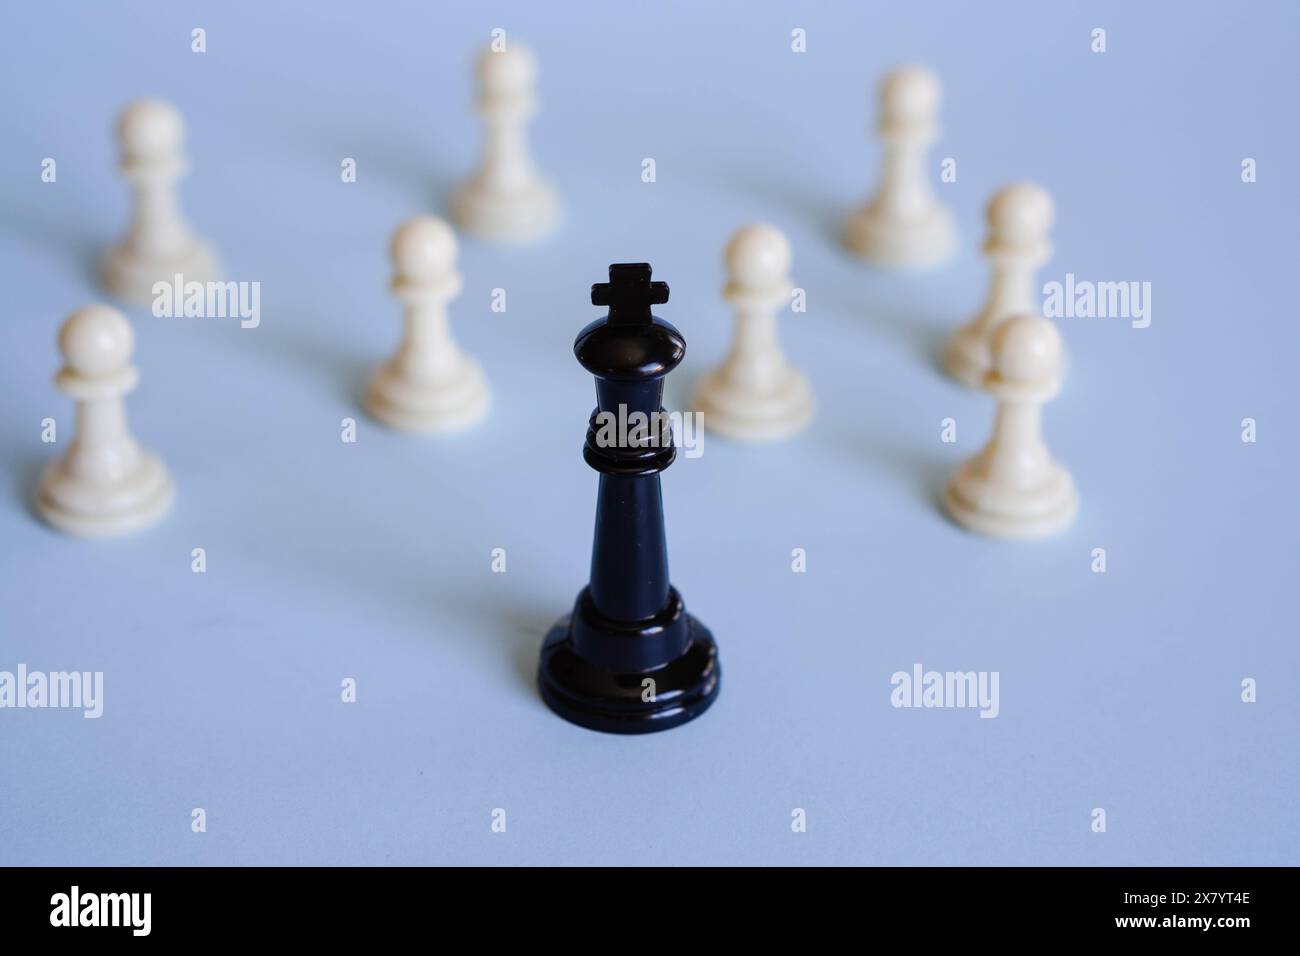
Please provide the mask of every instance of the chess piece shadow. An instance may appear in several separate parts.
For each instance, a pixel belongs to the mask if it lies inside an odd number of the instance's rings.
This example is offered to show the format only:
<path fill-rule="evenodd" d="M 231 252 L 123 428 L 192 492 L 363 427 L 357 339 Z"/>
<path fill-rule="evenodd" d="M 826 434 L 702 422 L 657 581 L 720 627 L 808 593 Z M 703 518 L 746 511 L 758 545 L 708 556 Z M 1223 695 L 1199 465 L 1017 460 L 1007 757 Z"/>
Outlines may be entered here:
<path fill-rule="evenodd" d="M 111 241 L 106 233 L 101 237 L 88 236 L 84 229 L 56 222 L 52 216 L 44 214 L 37 215 L 27 210 L 6 205 L 0 212 L 0 232 L 11 234 L 26 245 L 35 246 L 70 265 L 73 272 L 86 283 L 85 294 L 92 297 L 99 284 L 99 264 L 103 248 Z"/>
<path fill-rule="evenodd" d="M 420 136 L 400 135 L 401 131 L 388 124 L 367 125 L 367 117 L 351 117 L 341 124 L 338 116 L 323 122 L 311 117 L 296 118 L 290 130 L 283 122 L 249 123 L 240 134 L 260 143 L 271 143 L 312 165 L 319 163 L 322 156 L 335 157 L 332 175 L 337 186 L 343 173 L 340 164 L 345 157 L 355 159 L 357 182 L 392 187 L 415 210 L 437 211 L 456 182 L 452 164 L 436 150 L 436 140 L 422 141 Z M 350 130 L 350 136 L 339 137 L 339 128 Z"/>
<path fill-rule="evenodd" d="M 537 649 L 554 623 L 555 607 L 536 606 L 507 608 L 503 615 L 500 603 L 494 603 L 493 609 L 503 631 L 509 637 L 509 652 L 514 675 L 530 699 L 543 706 L 540 697 L 536 694 L 537 666 Z"/>
<path fill-rule="evenodd" d="M 811 226 L 813 232 L 830 246 L 843 253 L 844 261 L 853 261 L 851 255 L 843 250 L 840 238 L 843 222 L 842 206 L 830 192 L 816 192 L 808 188 L 808 184 L 795 178 L 767 180 L 741 174 L 731 175 L 720 181 L 720 188 L 740 191 L 751 197 L 760 197 L 769 201 L 781 211 L 781 215 L 772 217 L 790 221 L 803 221 Z"/>
<path fill-rule="evenodd" d="M 21 501 L 27 514 L 40 524 L 46 527 L 37 505 L 38 490 L 41 476 L 48 459 L 35 457 L 21 458 L 14 456 L 6 456 L 10 490 L 9 501 L 15 503 Z"/>
<path fill-rule="evenodd" d="M 497 677 L 508 672 L 529 699 L 542 706 L 536 692 L 537 648 L 554 622 L 556 606 L 538 601 L 519 600 L 505 590 L 487 589 L 468 595 L 462 589 L 453 594 L 439 595 L 436 604 L 444 608 L 453 603 L 463 615 L 464 626 L 458 636 L 489 634 L 499 637 L 499 649 L 508 666 L 490 668 Z M 428 596 L 428 576 L 421 578 L 423 593 Z M 437 614 L 439 608 L 435 606 L 432 613 Z"/>
<path fill-rule="evenodd" d="M 850 466 L 864 468 L 900 485 L 929 510 L 940 496 L 955 462 L 917 444 L 904 444 L 880 436 L 881 429 L 847 429 L 834 430 L 828 425 L 813 433 L 822 444 L 838 456 L 847 459 Z"/>
<path fill-rule="evenodd" d="M 923 364 L 929 367 L 938 374 L 942 373 L 941 352 L 950 326 L 941 320 L 903 308 L 888 306 L 870 309 L 866 319 L 870 324 L 894 337 Z"/>
<path fill-rule="evenodd" d="M 904 447 L 883 443 L 878 443 L 867 448 L 874 464 L 892 479 L 904 485 L 917 501 L 929 508 L 940 498 L 951 467 L 942 457 L 912 447 Z"/>
<path fill-rule="evenodd" d="M 518 601 L 501 591 L 481 590 L 469 597 L 465 588 L 451 588 L 428 601 L 428 576 L 424 575 L 412 586 L 429 608 L 428 615 L 435 620 L 449 606 L 457 606 L 462 626 L 445 635 L 444 642 L 463 652 L 478 634 L 490 634 L 499 639 L 492 659 L 502 663 L 486 665 L 486 676 L 495 679 L 508 675 L 525 697 L 539 708 L 543 706 L 536 693 L 537 648 L 553 623 L 556 607 L 538 602 Z"/>
<path fill-rule="evenodd" d="M 337 340 L 331 340 L 314 333 L 308 309 L 296 315 L 292 312 L 278 314 L 275 324 L 267 324 L 257 330 L 257 355 L 278 364 L 291 367 L 311 378 L 327 382 L 337 398 L 350 407 L 358 407 L 364 395 L 370 371 L 370 357 Z M 219 336 L 214 343 L 214 347 L 239 346 L 238 336 Z"/>
<path fill-rule="evenodd" d="M 873 302 L 868 299 L 853 299 L 832 294 L 820 308 L 839 321 L 863 325 L 893 340 L 922 363 L 946 379 L 942 366 L 942 352 L 951 327 L 951 321 L 905 305 Z"/>
<path fill-rule="evenodd" d="M 239 557 L 239 574 L 264 581 L 274 577 L 283 593 L 303 595 L 348 593 L 348 605 L 364 615 L 370 626 L 407 643 L 444 648 L 461 646 L 458 635 L 476 633 L 472 614 L 465 611 L 464 585 L 449 576 L 436 549 L 426 540 L 410 535 L 410 526 L 431 526 L 436 519 L 432 511 L 417 507 L 414 511 L 374 507 L 374 503 L 345 493 L 318 499 L 306 507 L 283 508 L 277 517 L 275 547 L 256 546 Z M 288 484 L 288 473 L 265 472 L 260 476 L 267 481 Z M 367 543 L 382 542 L 382 556 L 362 548 Z M 329 521 L 321 521 L 321 501 L 328 501 Z"/>

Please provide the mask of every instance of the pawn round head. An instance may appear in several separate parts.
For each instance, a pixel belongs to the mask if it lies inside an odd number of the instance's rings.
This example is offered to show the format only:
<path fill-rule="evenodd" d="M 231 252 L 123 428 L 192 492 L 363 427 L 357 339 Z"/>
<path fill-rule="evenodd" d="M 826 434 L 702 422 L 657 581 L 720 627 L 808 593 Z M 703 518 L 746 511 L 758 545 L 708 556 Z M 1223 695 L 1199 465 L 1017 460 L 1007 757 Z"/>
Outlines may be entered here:
<path fill-rule="evenodd" d="M 787 275 L 791 262 L 791 247 L 785 235 L 775 227 L 765 224 L 754 224 L 743 227 L 733 234 L 726 248 L 725 259 L 729 280 L 742 287 L 760 288 L 787 281 Z"/>
<path fill-rule="evenodd" d="M 1017 183 L 1000 188 L 990 200 L 986 212 L 986 219 L 992 235 L 1007 242 L 1018 243 L 1040 242 L 1046 240 L 1054 222 L 1054 206 L 1051 196 L 1041 187 L 1032 183 Z"/>
<path fill-rule="evenodd" d="M 395 231 L 390 244 L 390 252 L 396 273 L 402 277 L 418 280 L 435 280 L 446 276 L 455 271 L 457 251 L 457 242 L 452 228 L 441 219 L 431 216 L 421 216 L 406 221 Z"/>
<path fill-rule="evenodd" d="M 118 311 L 106 305 L 89 305 L 75 311 L 65 321 L 59 333 L 59 347 L 68 368 L 81 376 L 94 377 L 113 372 L 128 366 L 133 350 L 133 330 L 127 319 Z"/>
<path fill-rule="evenodd" d="M 506 95 L 532 92 L 536 77 L 536 60 L 528 49 L 512 41 L 501 50 L 487 49 L 478 58 L 477 69 L 480 92 L 486 95 Z"/>
<path fill-rule="evenodd" d="M 1054 323 L 1041 316 L 1025 313 L 1008 318 L 995 329 L 991 343 L 993 369 L 1004 382 L 1023 385 L 1050 384 L 1060 375 L 1062 359 L 1062 347 L 1059 333 Z"/>
<path fill-rule="evenodd" d="M 886 119 L 911 123 L 926 122 L 932 120 L 937 112 L 941 98 L 941 88 L 938 78 L 925 67 L 912 65 L 897 68 L 886 75 L 880 87 L 881 109 Z"/>
<path fill-rule="evenodd" d="M 157 99 L 139 99 L 128 104 L 119 115 L 117 123 L 117 134 L 123 153 L 130 157 L 148 159 L 168 158 L 180 153 L 183 138 L 184 122 L 178 110 L 168 102 Z"/>

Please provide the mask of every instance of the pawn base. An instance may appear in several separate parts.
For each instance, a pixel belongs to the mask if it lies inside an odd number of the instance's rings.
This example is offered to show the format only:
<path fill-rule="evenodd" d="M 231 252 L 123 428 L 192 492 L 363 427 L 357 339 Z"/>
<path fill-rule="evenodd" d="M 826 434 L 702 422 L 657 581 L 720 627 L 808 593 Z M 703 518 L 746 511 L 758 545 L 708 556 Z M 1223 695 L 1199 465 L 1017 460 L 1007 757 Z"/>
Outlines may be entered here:
<path fill-rule="evenodd" d="M 944 507 L 955 522 L 972 531 L 994 537 L 1025 540 L 1049 537 L 1061 533 L 1071 525 L 1078 511 L 1078 496 L 1071 477 L 1059 464 L 1051 463 L 1041 480 L 1029 488 L 1018 488 L 992 480 L 982 471 L 977 458 L 962 465 L 949 481 L 944 493 Z"/>
<path fill-rule="evenodd" d="M 157 282 L 165 282 L 171 287 L 177 274 L 181 275 L 183 283 L 194 281 L 204 283 L 218 279 L 218 267 L 214 250 L 205 243 L 196 240 L 187 250 L 178 256 L 159 258 L 141 258 L 121 244 L 111 247 L 106 253 L 101 265 L 101 279 L 106 290 L 120 301 L 141 304 L 152 302 L 155 297 L 154 287 Z"/>
<path fill-rule="evenodd" d="M 589 729 L 618 734 L 641 734 L 670 729 L 694 719 L 708 709 L 718 694 L 720 674 L 716 642 L 708 629 L 688 613 L 690 644 L 682 655 L 660 668 L 636 673 L 617 673 L 594 666 L 576 655 L 570 636 L 570 615 L 562 619 L 549 632 L 543 644 L 538 672 L 538 687 L 544 701 L 553 712 L 570 722 Z"/>
<path fill-rule="evenodd" d="M 701 413 L 704 427 L 710 431 L 730 440 L 753 442 L 777 441 L 790 438 L 805 429 L 813 417 L 814 403 L 811 390 L 804 376 L 795 369 L 787 369 L 774 388 L 762 390 L 738 387 L 727 377 L 723 369 L 717 369 L 705 376 L 698 387 L 693 405 L 695 410 Z"/>
<path fill-rule="evenodd" d="M 955 231 L 951 217 L 944 207 L 936 205 L 920 218 L 909 220 L 883 218 L 869 206 L 854 214 L 846 224 L 842 240 L 847 249 L 859 258 L 879 266 L 894 268 L 923 268 L 936 265 L 948 259 L 954 253 Z"/>
<path fill-rule="evenodd" d="M 398 430 L 421 433 L 450 433 L 468 428 L 483 420 L 490 406 L 490 392 L 481 368 L 471 360 L 465 359 L 452 375 L 427 382 L 413 381 L 404 376 L 390 363 L 380 367 L 372 379 L 366 393 L 365 406 L 369 414 L 378 420 Z"/>
<path fill-rule="evenodd" d="M 540 180 L 518 189 L 502 191 L 485 187 L 471 179 L 459 187 L 453 195 L 451 205 L 454 218 L 463 229 L 478 238 L 501 241 L 529 241 L 542 238 L 553 231 L 558 221 L 558 204 L 551 186 Z"/>
<path fill-rule="evenodd" d="M 174 498 L 174 488 L 169 473 L 161 461 L 151 453 L 143 452 L 138 466 L 125 480 L 111 483 L 92 483 L 71 475 L 61 459 L 48 465 L 40 481 L 36 503 L 37 512 L 55 529 L 67 534 L 88 538 L 107 538 L 140 531 L 156 523 L 169 512 Z"/>

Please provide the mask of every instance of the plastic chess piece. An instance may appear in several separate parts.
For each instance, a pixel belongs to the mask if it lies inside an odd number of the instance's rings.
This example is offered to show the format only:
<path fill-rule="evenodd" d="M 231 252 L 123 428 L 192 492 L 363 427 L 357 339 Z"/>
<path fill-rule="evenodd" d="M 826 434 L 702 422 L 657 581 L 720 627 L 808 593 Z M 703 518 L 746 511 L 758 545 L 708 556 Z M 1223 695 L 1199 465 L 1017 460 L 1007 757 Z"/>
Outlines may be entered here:
<path fill-rule="evenodd" d="M 58 340 L 65 364 L 54 379 L 58 388 L 76 402 L 76 433 L 66 453 L 47 466 L 40 480 L 36 504 L 38 512 L 57 530 L 82 537 L 108 537 L 140 530 L 156 522 L 169 511 L 173 498 L 173 485 L 162 460 L 139 446 L 128 431 L 123 397 L 138 384 L 138 371 L 130 362 L 134 346 L 131 326 L 119 312 L 105 305 L 90 305 L 77 310 L 63 323 Z"/>
<path fill-rule="evenodd" d="M 671 435 L 660 417 L 664 377 L 683 360 L 686 342 L 673 326 L 650 313 L 651 306 L 668 302 L 668 285 L 652 281 L 649 264 L 611 264 L 609 282 L 592 286 L 591 303 L 610 307 L 608 315 L 584 327 L 573 347 L 579 362 L 595 376 L 597 403 L 587 435 L 583 458 L 600 473 L 590 584 L 579 593 L 572 614 L 559 621 L 544 640 L 538 671 L 539 690 L 548 707 L 566 720 L 593 729 L 622 734 L 646 733 L 675 727 L 703 713 L 717 696 L 720 674 L 716 645 L 710 631 L 686 611 L 682 598 L 669 581 L 660 474 L 676 457 Z M 657 425 L 602 440 L 611 417 L 631 423 L 638 412 Z"/>
<path fill-rule="evenodd" d="M 979 387 L 992 364 L 991 345 L 993 333 L 1009 315 L 1041 312 L 1036 295 L 1035 272 L 1051 257 L 1052 249 L 1048 236 L 1054 220 L 1053 200 L 1043 188 L 1030 183 L 1017 183 L 998 190 L 988 204 L 986 215 L 989 230 L 983 252 L 993 268 L 988 296 L 981 310 L 973 319 L 956 330 L 945 349 L 944 366 L 952 376 L 973 387 Z"/>
<path fill-rule="evenodd" d="M 1066 529 L 1074 519 L 1078 505 L 1077 494 L 1070 474 L 1052 458 L 1041 437 L 1041 406 L 1060 391 L 1063 360 L 1059 333 L 1051 321 L 1028 313 L 1007 318 L 993 333 L 991 367 L 982 384 L 998 401 L 993 437 L 977 455 L 963 463 L 947 484 L 944 500 L 947 511 L 959 523 L 972 531 L 991 536 L 1023 539 L 1048 537 Z"/>
<path fill-rule="evenodd" d="M 694 402 L 706 428 L 728 438 L 745 441 L 764 441 L 788 438 L 803 430 L 812 418 L 814 405 L 811 389 L 803 374 L 791 366 L 781 351 L 777 337 L 777 311 L 791 302 L 792 284 L 788 274 L 791 258 L 790 246 L 784 234 L 769 225 L 749 225 L 735 232 L 724 253 L 729 278 L 722 295 L 735 308 L 735 330 L 730 352 L 722 364 L 702 378 Z"/>
<path fill-rule="evenodd" d="M 390 289 L 404 307 L 404 334 L 396 354 L 377 369 L 370 382 L 364 403 L 371 416 L 397 429 L 416 432 L 450 432 L 469 427 L 482 419 L 490 406 L 490 392 L 481 367 L 459 349 L 450 332 L 446 306 L 461 290 L 461 277 L 456 268 L 457 245 L 453 230 L 440 219 L 424 215 L 405 222 L 395 231 L 389 247 L 395 270 Z"/>
<path fill-rule="evenodd" d="M 954 229 L 950 213 L 936 199 L 927 176 L 926 151 L 939 135 L 937 115 L 942 93 L 938 79 L 923 67 L 911 66 L 894 70 L 885 76 L 880 91 L 880 113 L 876 128 L 883 145 L 883 173 L 876 195 L 847 221 L 843 237 L 846 247 L 862 259 L 887 267 L 927 267 L 947 259 L 954 249 Z"/>
<path fill-rule="evenodd" d="M 178 273 L 184 281 L 209 282 L 217 277 L 218 267 L 213 249 L 194 235 L 181 213 L 178 202 L 177 183 L 189 166 L 182 151 L 183 121 L 178 111 L 169 103 L 151 98 L 131 102 L 118 117 L 117 134 L 121 150 L 120 169 L 134 190 L 132 223 L 126 236 L 107 251 L 100 270 L 105 288 L 122 301 L 141 303 L 152 301 L 155 282 L 163 281 L 172 286 Z"/>
<path fill-rule="evenodd" d="M 481 239 L 526 241 L 541 238 L 552 231 L 558 219 L 558 203 L 551 187 L 536 171 L 525 139 L 525 123 L 536 113 L 536 62 L 530 51 L 513 42 L 498 52 L 488 48 L 477 59 L 477 109 L 484 122 L 486 139 L 479 167 L 455 192 L 451 201 L 454 218 L 462 228 Z"/>

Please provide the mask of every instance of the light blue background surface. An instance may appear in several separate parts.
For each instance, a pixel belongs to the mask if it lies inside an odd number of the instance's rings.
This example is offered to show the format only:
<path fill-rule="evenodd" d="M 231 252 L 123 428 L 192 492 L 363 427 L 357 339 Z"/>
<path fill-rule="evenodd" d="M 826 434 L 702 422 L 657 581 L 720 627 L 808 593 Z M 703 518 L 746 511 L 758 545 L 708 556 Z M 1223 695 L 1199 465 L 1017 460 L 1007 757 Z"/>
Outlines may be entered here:
<path fill-rule="evenodd" d="M 0 306 L 3 310 L 0 533 L 0 669 L 103 670 L 106 712 L 97 722 L 72 711 L 0 710 L 0 864 L 493 863 L 1298 864 L 1297 409 L 1295 6 L 1280 4 L 1160 4 L 498 4 L 92 4 L 5 4 L 0 39 L 4 147 L 0 152 Z M 672 408 L 727 346 L 720 251 L 732 229 L 758 219 L 786 230 L 810 310 L 783 319 L 783 344 L 816 388 L 821 414 L 799 441 L 751 450 L 707 437 L 701 459 L 681 458 L 664 476 L 673 581 L 721 642 L 724 690 L 705 718 L 667 734 L 628 739 L 585 732 L 549 714 L 532 688 L 538 644 L 586 580 L 596 479 L 579 454 L 593 387 L 570 353 L 574 334 L 596 314 L 586 296 L 611 261 L 648 260 L 673 291 L 661 314 L 686 334 L 689 356 L 668 385 Z M 170 464 L 180 496 L 166 523 L 133 539 L 95 544 L 60 537 L 35 520 L 28 504 L 40 466 L 67 444 L 72 406 L 52 388 L 58 323 L 95 299 L 94 261 L 127 223 L 110 124 L 124 101 L 146 93 L 171 98 L 185 113 L 193 169 L 182 190 L 188 219 L 221 250 L 227 278 L 262 282 L 262 324 L 157 318 L 134 307 L 142 385 L 128 403 L 134 433 Z M 1071 377 L 1045 417 L 1047 443 L 1077 478 L 1083 511 L 1068 535 L 1037 545 L 995 543 L 958 530 L 935 505 L 944 477 L 987 438 L 993 405 L 938 373 L 933 352 L 985 295 L 981 209 L 994 187 L 1024 177 L 1044 183 L 1057 201 L 1056 256 L 1039 277 L 1152 282 L 1151 328 L 1112 319 L 1061 319 Z M 544 245 L 504 249 L 464 239 L 454 333 L 491 376 L 495 410 L 480 429 L 446 441 L 394 435 L 358 412 L 364 376 L 397 344 L 400 310 L 386 292 L 388 235 L 404 217 L 436 211 L 479 152 L 469 62 L 497 25 L 538 53 L 542 110 L 531 129 L 535 156 L 566 202 L 565 229 Z M 961 226 L 960 253 L 951 265 L 919 276 L 871 272 L 837 248 L 837 222 L 872 189 L 879 157 L 869 134 L 878 75 L 909 59 L 929 63 L 945 82 L 944 135 L 929 159 L 957 158 L 958 182 L 936 186 Z M 889 675 L 919 662 L 929 669 L 1000 671 L 1002 714 L 891 708 Z M 39 442 L 43 417 L 58 418 L 60 446 Z M 339 442 L 343 417 L 359 418 L 359 442 Z M 359 182 L 340 183 L 342 157 L 357 158 Z M 193 26 L 207 28 L 208 53 L 189 52 Z M 342 678 L 358 679 L 359 702 L 340 703 Z M 1092 548 L 1108 550 L 1108 574 L 1090 573 Z M 1089 52 L 1092 27 L 1107 28 L 1108 52 Z M 489 311 L 492 288 L 508 289 L 508 313 Z M 1258 419 L 1258 444 L 1239 440 L 1244 416 Z M 1240 702 L 1242 678 L 1258 680 L 1259 703 Z M 508 549 L 508 573 L 489 572 L 494 547 Z M 1090 832 L 1091 808 L 1107 809 L 1108 833 Z M 1240 182 L 1244 156 L 1258 159 L 1259 182 Z M 658 183 L 640 182 L 642 157 L 657 159 Z M 193 547 L 207 549 L 208 573 L 190 573 Z M 793 547 L 807 549 L 808 573 L 790 573 Z M 808 53 L 789 51 L 793 27 L 807 29 Z M 939 441 L 944 417 L 957 419 L 958 444 Z M 206 808 L 208 832 L 190 832 L 191 808 Z M 39 181 L 45 156 L 58 160 L 57 184 Z M 494 807 L 508 810 L 507 833 L 489 832 Z M 807 810 L 808 832 L 791 833 L 793 807 Z"/>

